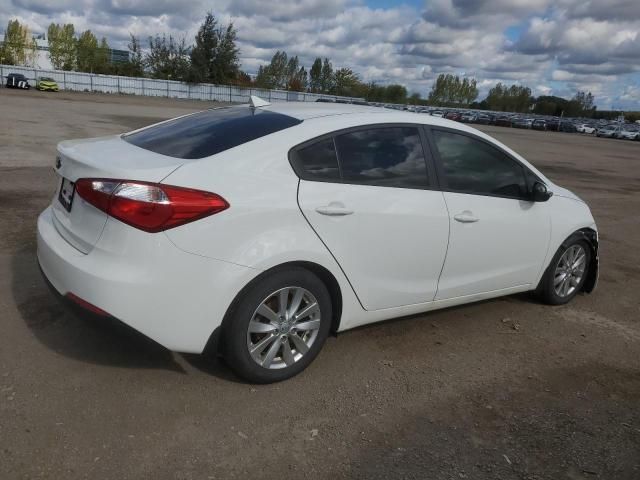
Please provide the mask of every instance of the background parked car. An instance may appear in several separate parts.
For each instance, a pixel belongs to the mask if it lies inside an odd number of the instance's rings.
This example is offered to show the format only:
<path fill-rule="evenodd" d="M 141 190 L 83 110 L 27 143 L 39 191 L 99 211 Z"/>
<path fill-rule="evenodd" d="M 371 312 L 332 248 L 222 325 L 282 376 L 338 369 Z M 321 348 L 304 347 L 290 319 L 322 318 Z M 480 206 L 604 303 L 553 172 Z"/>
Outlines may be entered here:
<path fill-rule="evenodd" d="M 12 88 L 29 89 L 30 85 L 26 77 L 23 74 L 11 73 L 7 75 L 6 88 Z"/>
<path fill-rule="evenodd" d="M 450 112 L 445 115 L 446 120 L 447 119 L 457 121 L 461 121 L 461 119 L 462 115 L 458 112 Z"/>
<path fill-rule="evenodd" d="M 576 133 L 577 131 L 576 127 L 572 122 L 568 121 L 562 121 L 560 123 L 558 131 L 568 133 Z"/>
<path fill-rule="evenodd" d="M 599 137 L 612 138 L 616 138 L 617 134 L 620 129 L 621 128 L 615 125 L 608 125 L 598 129 L 596 135 Z"/>
<path fill-rule="evenodd" d="M 592 125 L 588 124 L 578 124 L 576 127 L 578 133 L 583 133 L 592 134 L 596 132 L 596 127 Z"/>
<path fill-rule="evenodd" d="M 559 120 L 556 118 L 551 118 L 546 121 L 546 124 L 547 130 L 552 131 L 558 131 L 559 127 Z"/>
<path fill-rule="evenodd" d="M 531 125 L 531 128 L 535 130 L 541 130 L 543 131 L 547 129 L 546 121 L 543 119 L 534 119 Z"/>
<path fill-rule="evenodd" d="M 622 139 L 635 140 L 640 140 L 640 131 L 636 127 L 628 126 L 622 126 L 617 133 L 616 138 Z"/>
<path fill-rule="evenodd" d="M 495 124 L 497 126 L 511 127 L 512 126 L 512 122 L 510 118 L 505 116 L 502 116 L 497 118 L 496 117 Z"/>
<path fill-rule="evenodd" d="M 49 77 L 38 77 L 36 84 L 36 89 L 42 91 L 52 91 L 57 92 L 59 89 L 57 82 L 53 79 Z"/>
<path fill-rule="evenodd" d="M 520 118 L 515 120 L 512 123 L 512 127 L 517 128 L 531 129 L 532 127 L 533 119 Z"/>

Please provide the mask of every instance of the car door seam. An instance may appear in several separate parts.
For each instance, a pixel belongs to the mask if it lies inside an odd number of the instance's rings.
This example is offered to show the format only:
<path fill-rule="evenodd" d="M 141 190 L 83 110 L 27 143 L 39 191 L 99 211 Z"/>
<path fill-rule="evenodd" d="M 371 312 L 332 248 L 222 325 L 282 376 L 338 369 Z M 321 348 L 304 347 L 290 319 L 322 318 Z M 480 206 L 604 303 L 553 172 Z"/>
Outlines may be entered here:
<path fill-rule="evenodd" d="M 305 220 L 309 226 L 326 249 L 334 260 L 347 281 L 360 305 L 363 310 L 367 311 L 357 293 L 348 276 L 339 262 L 327 245 L 315 229 L 310 221 L 305 214 L 300 204 L 299 198 L 299 194 L 301 179 L 298 179 L 298 183 L 296 195 L 296 201 L 299 210 Z"/>
<path fill-rule="evenodd" d="M 440 194 L 441 193 L 446 210 L 447 211 L 448 227 L 447 246 L 445 250 L 445 253 L 441 268 L 440 274 L 439 274 L 436 286 L 436 291 L 432 301 L 436 301 L 439 292 L 440 282 L 446 263 L 448 255 L 451 236 L 451 217 L 445 194 L 441 190 Z"/>

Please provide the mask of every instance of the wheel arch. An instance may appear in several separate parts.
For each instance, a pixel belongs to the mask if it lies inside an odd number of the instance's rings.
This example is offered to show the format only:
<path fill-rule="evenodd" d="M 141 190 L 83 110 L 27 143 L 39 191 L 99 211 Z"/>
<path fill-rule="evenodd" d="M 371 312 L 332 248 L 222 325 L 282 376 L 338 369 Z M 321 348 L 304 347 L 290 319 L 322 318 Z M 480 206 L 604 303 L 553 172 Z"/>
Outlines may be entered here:
<path fill-rule="evenodd" d="M 583 285 L 581 290 L 586 293 L 591 293 L 595 288 L 597 284 L 599 269 L 599 243 L 598 234 L 596 230 L 590 227 L 586 227 L 576 230 L 571 234 L 561 243 L 559 247 L 566 248 L 572 243 L 579 240 L 583 240 L 590 246 L 591 252 L 591 261 L 589 265 L 589 269 L 587 273 L 587 277 Z M 552 267 L 552 262 L 555 257 L 555 253 L 554 253 L 546 270 Z M 541 283 L 544 279 L 544 274 L 540 281 Z"/>
<path fill-rule="evenodd" d="M 293 267 L 298 267 L 309 271 L 316 275 L 324 284 L 329 292 L 332 304 L 332 315 L 330 331 L 334 335 L 339 329 L 342 315 L 343 299 L 341 290 L 338 282 L 334 275 L 326 268 L 316 263 L 308 261 L 290 261 L 270 268 L 262 272 L 246 284 L 236 295 L 227 310 L 219 327 L 214 330 L 207 343 L 204 352 L 211 353 L 222 353 L 221 348 L 220 340 L 223 336 L 224 329 L 228 326 L 235 310 L 238 304 L 249 289 L 266 277 L 278 271 Z"/>

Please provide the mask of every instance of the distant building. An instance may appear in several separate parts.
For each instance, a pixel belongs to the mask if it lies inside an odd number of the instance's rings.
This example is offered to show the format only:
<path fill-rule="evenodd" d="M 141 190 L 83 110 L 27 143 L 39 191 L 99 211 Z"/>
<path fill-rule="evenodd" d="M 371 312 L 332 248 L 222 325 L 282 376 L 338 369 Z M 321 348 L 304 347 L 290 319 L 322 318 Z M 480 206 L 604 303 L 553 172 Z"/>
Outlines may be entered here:
<path fill-rule="evenodd" d="M 49 50 L 48 41 L 45 34 L 34 34 L 33 37 L 35 39 L 37 47 L 37 55 L 34 62 L 34 65 L 27 65 L 37 68 L 47 70 L 53 69 L 49 56 Z M 129 61 L 129 54 L 128 50 L 109 49 L 109 57 L 110 63 L 123 63 Z M 0 34 L 0 43 L 4 42 L 4 34 Z"/>

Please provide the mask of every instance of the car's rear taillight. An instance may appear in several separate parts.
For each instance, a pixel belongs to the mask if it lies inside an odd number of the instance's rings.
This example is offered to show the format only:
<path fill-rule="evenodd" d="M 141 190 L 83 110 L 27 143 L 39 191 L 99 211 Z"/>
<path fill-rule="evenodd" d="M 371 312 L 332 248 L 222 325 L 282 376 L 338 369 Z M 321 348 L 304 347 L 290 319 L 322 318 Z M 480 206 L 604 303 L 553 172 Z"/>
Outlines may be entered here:
<path fill-rule="evenodd" d="M 76 181 L 76 190 L 79 196 L 92 205 L 119 220 L 136 228 L 149 232 L 157 232 L 169 229 L 223 211 L 229 207 L 228 201 L 216 194 L 198 190 L 161 184 L 127 180 L 105 179 L 85 179 Z"/>

